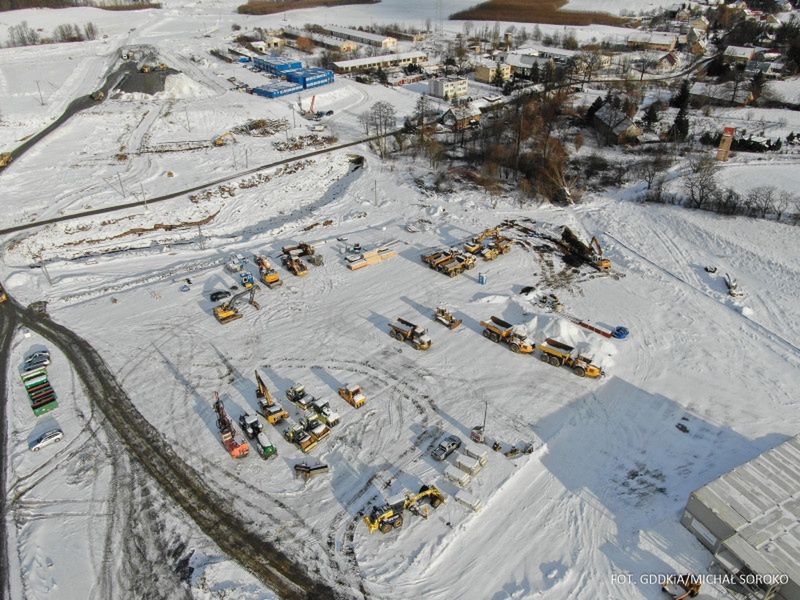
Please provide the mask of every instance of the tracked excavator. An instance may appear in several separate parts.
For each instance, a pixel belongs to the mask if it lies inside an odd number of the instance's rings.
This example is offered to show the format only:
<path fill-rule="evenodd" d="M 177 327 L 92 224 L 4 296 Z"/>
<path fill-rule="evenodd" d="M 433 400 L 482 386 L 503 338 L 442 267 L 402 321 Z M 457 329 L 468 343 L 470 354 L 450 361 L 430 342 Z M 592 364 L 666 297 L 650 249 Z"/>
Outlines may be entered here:
<path fill-rule="evenodd" d="M 255 294 L 259 288 L 256 284 L 253 286 L 234 295 L 229 298 L 222 304 L 214 307 L 213 312 L 215 317 L 220 324 L 225 324 L 237 319 L 241 318 L 242 314 L 236 306 L 244 296 L 249 296 L 248 303 L 258 310 L 260 309 L 260 305 L 255 301 Z"/>

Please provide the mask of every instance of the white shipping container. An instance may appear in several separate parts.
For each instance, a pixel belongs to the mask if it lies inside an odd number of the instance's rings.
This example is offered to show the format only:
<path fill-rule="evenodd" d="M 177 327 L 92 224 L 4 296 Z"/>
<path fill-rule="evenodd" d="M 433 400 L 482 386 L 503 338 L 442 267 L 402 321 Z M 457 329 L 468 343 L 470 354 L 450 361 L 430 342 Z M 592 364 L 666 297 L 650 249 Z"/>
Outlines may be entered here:
<path fill-rule="evenodd" d="M 469 484 L 471 478 L 469 474 L 456 467 L 452 465 L 448 465 L 444 471 L 444 474 L 446 478 L 460 486 L 463 487 Z"/>
<path fill-rule="evenodd" d="M 463 454 L 457 454 L 455 458 L 455 464 L 458 468 L 471 475 L 475 475 L 481 470 L 482 466 L 478 460 Z"/>
<path fill-rule="evenodd" d="M 465 506 L 476 512 L 482 508 L 482 503 L 480 499 L 476 498 L 470 494 L 463 490 L 459 490 L 454 497 L 456 501 Z"/>

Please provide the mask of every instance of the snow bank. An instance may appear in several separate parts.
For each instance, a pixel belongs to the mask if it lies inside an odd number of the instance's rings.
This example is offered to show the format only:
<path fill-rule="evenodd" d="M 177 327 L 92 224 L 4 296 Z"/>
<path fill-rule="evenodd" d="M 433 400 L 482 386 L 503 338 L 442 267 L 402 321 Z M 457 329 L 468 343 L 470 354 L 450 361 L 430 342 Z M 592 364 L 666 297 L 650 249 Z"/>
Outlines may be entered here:
<path fill-rule="evenodd" d="M 606 369 L 614 365 L 613 357 L 618 353 L 615 344 L 610 340 L 588 331 L 561 317 L 556 314 L 539 314 L 534 316 L 526 323 L 522 325 L 527 333 L 528 337 L 537 343 L 541 343 L 549 337 L 574 347 L 580 353 L 593 358 L 593 362 Z"/>

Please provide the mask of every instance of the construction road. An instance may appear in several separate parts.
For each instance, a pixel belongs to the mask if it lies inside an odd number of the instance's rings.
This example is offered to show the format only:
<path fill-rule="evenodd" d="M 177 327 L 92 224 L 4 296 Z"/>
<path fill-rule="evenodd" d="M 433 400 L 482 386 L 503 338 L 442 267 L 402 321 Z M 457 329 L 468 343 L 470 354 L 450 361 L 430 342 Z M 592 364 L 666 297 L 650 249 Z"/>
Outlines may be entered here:
<path fill-rule="evenodd" d="M 179 197 L 195 192 L 264 170 L 322 155 L 399 133 L 400 129 L 383 135 L 372 136 L 305 153 L 224 176 L 224 177 L 203 183 L 196 186 L 152 198 L 84 211 L 0 229 L 0 235 L 13 233 L 51 224 L 95 215 L 104 214 L 141 206 L 147 206 Z"/>
<path fill-rule="evenodd" d="M 88 342 L 70 330 L 45 316 L 22 307 L 11 297 L 0 306 L 0 418 L 5 431 L 6 408 L 11 399 L 6 396 L 9 353 L 14 330 L 21 325 L 41 335 L 63 352 L 79 377 L 89 400 L 104 416 L 131 456 L 158 482 L 165 493 L 227 555 L 249 571 L 284 600 L 323 600 L 337 598 L 335 591 L 323 582 L 316 582 L 308 575 L 306 567 L 294 561 L 257 532 L 236 512 L 227 499 L 205 485 L 201 475 L 181 459 L 158 431 L 141 415 L 103 359 Z M 4 576 L 1 582 L 4 597 L 9 597 L 6 522 L 4 517 L 0 540 L 0 571 Z M 2 457 L 3 471 L 8 454 L 5 450 L 6 438 L 4 434 Z M 5 517 L 4 500 L 6 496 L 3 488 L 1 506 Z M 5 489 L 5 472 L 2 482 Z"/>

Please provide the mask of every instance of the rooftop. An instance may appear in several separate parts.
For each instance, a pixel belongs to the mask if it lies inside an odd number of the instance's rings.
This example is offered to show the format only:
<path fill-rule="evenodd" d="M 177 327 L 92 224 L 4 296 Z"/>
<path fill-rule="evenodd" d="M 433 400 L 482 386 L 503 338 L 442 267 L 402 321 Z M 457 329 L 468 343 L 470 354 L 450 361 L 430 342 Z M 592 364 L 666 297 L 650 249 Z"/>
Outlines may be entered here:
<path fill-rule="evenodd" d="M 420 60 L 426 60 L 427 56 L 424 52 L 412 51 L 413 52 L 398 53 L 341 61 L 334 62 L 334 65 L 340 68 L 345 67 L 350 67 L 363 66 L 381 62 L 387 62 L 391 60 L 410 60 L 416 58 Z"/>
<path fill-rule="evenodd" d="M 380 43 L 388 39 L 395 39 L 388 36 L 379 35 L 368 32 L 347 28 L 335 26 L 325 26 L 324 29 L 330 33 L 349 36 L 356 36 L 366 40 L 371 40 Z"/>
<path fill-rule="evenodd" d="M 741 558 L 746 558 L 751 565 L 760 564 L 763 572 L 784 573 L 795 581 L 800 581 L 800 435 L 791 439 L 727 473 L 696 491 L 692 494 L 737 532 L 723 543 Z"/>

